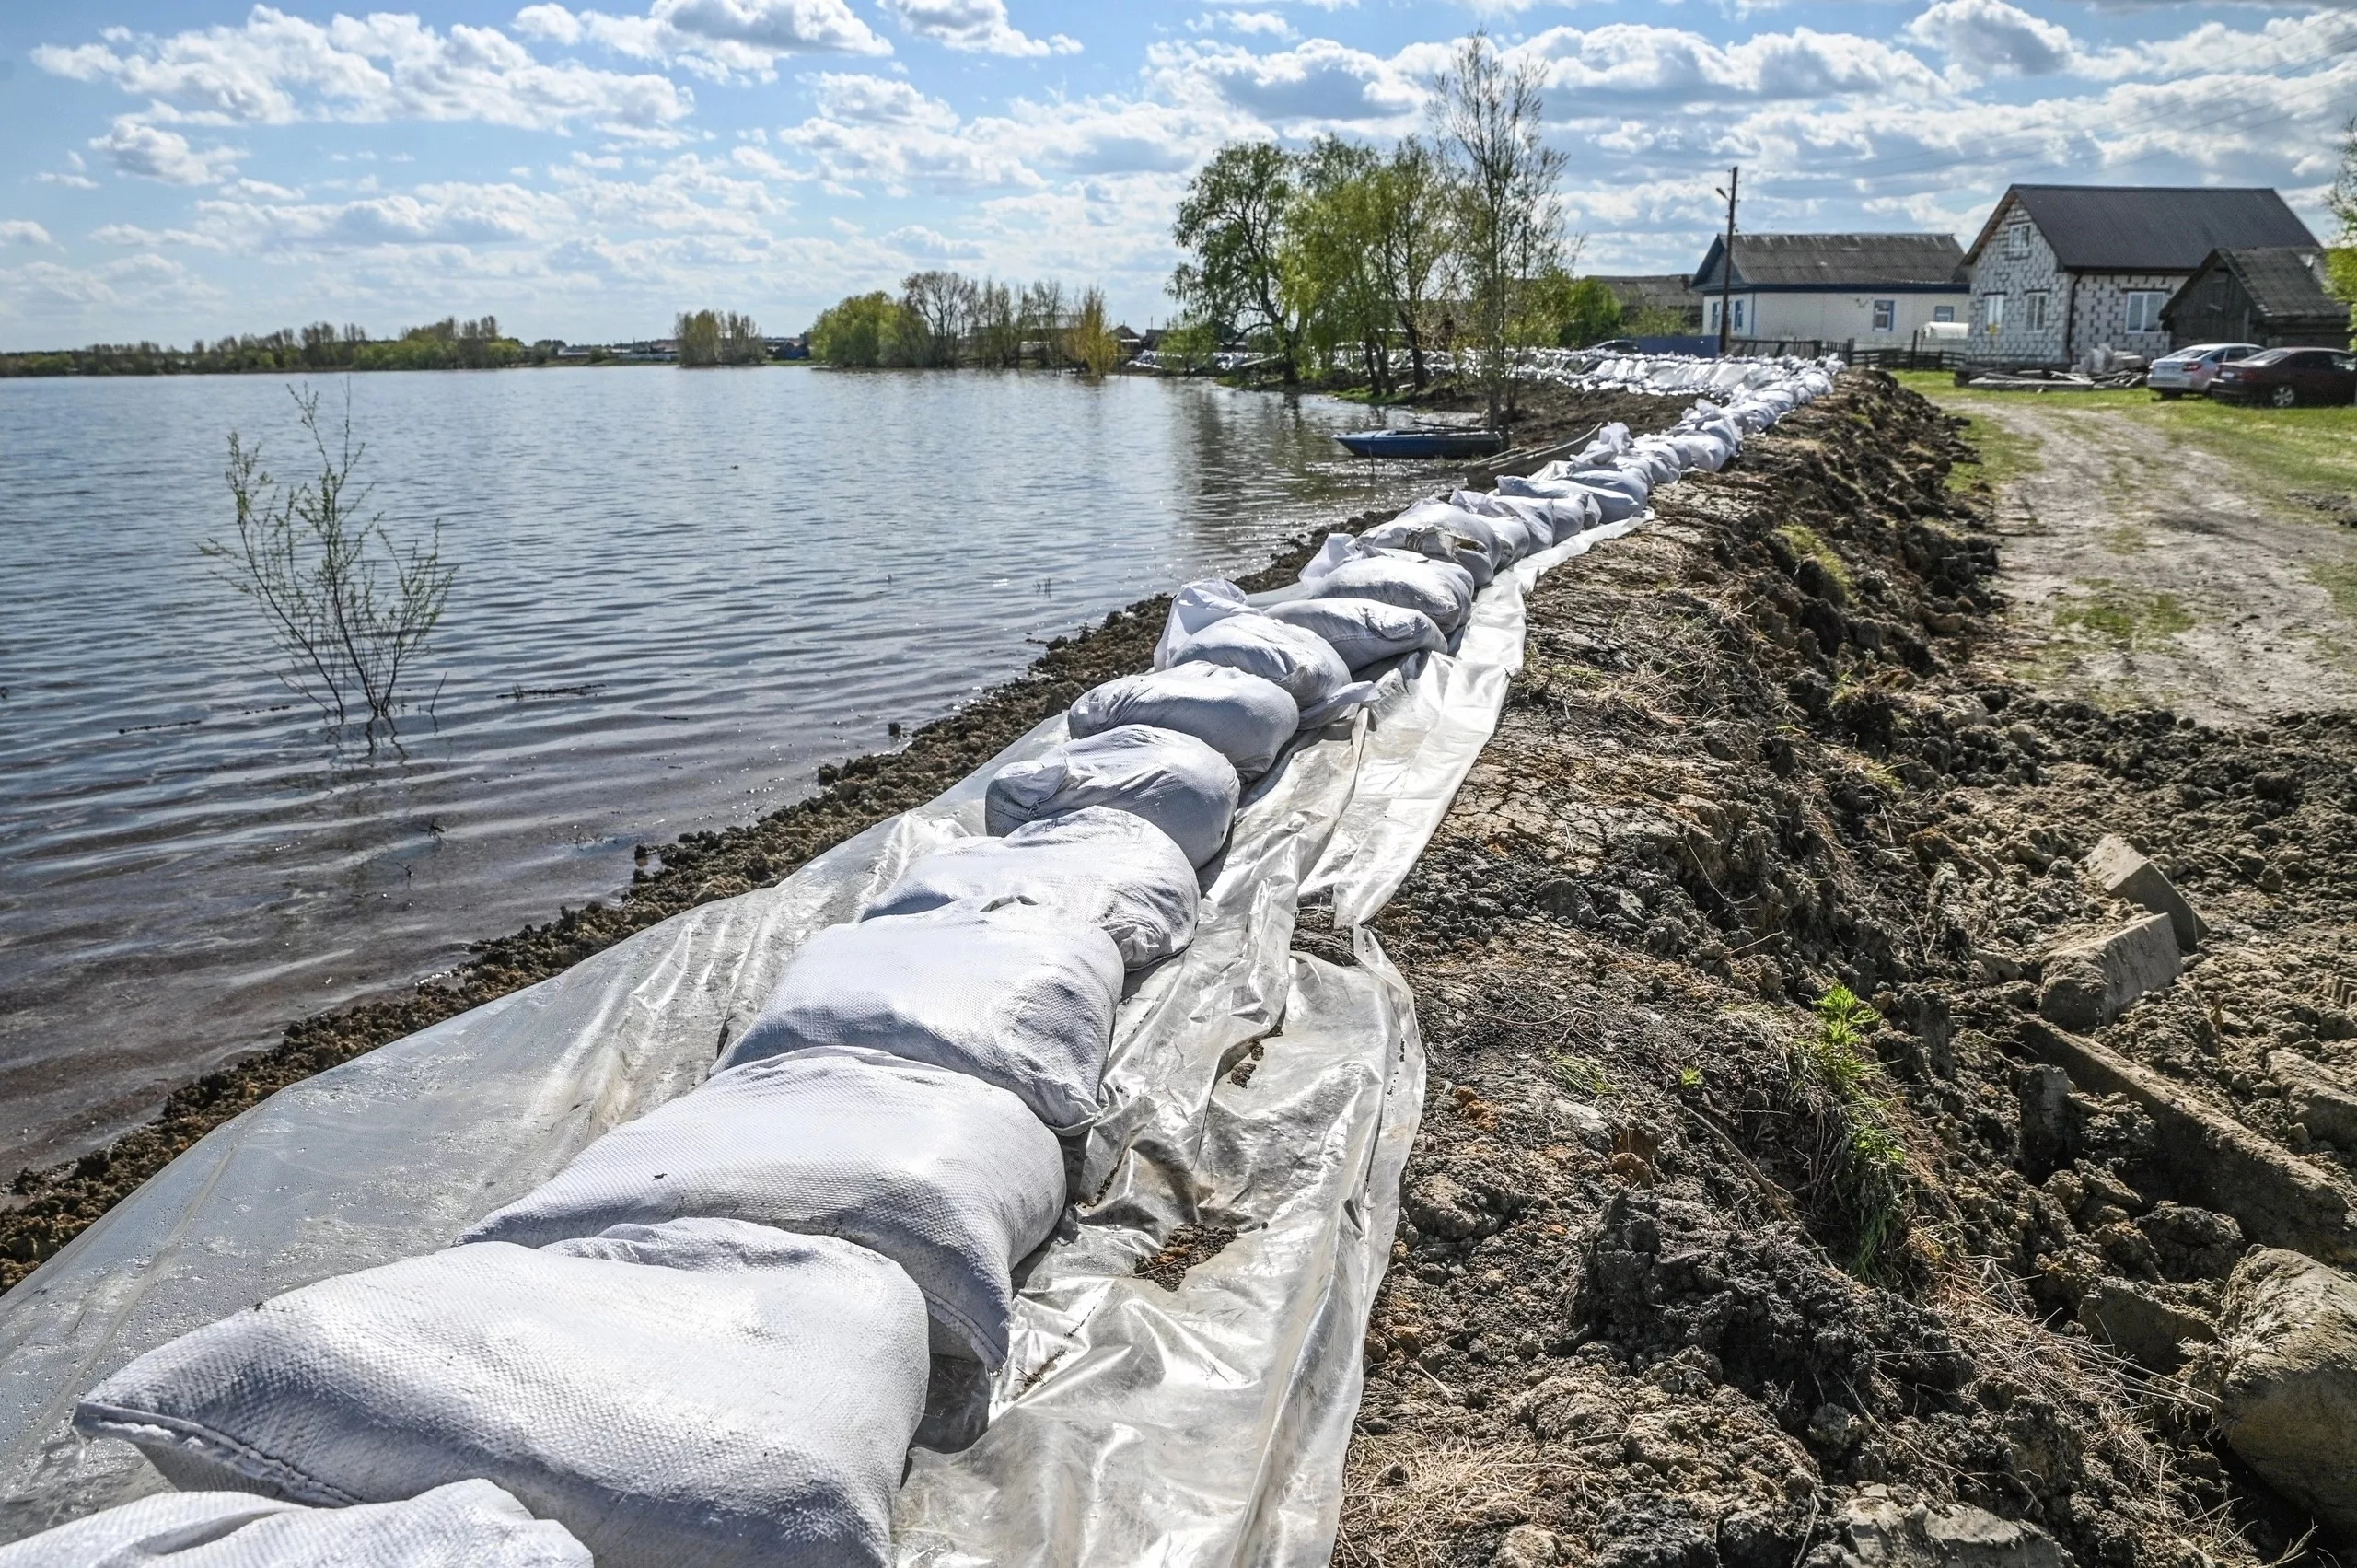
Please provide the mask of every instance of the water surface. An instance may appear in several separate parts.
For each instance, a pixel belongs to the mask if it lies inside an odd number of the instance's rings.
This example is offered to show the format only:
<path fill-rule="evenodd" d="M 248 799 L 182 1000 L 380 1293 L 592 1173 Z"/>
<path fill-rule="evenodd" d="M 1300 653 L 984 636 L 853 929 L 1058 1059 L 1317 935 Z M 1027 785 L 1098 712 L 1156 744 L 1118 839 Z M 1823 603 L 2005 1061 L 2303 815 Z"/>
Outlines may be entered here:
<path fill-rule="evenodd" d="M 340 740 L 270 672 L 273 655 L 251 608 L 212 577 L 197 546 L 234 524 L 221 474 L 227 431 L 259 436 L 282 475 L 303 467 L 285 384 L 266 377 L 0 381 L 0 1170 L 87 1148 L 152 1113 L 162 1093 L 230 1054 L 273 1042 L 288 1019 L 447 970 L 472 940 L 500 935 L 627 883 L 634 844 L 751 819 L 810 790 L 818 762 L 888 746 L 888 724 L 920 725 L 1025 667 L 1039 641 L 1190 577 L 1256 566 L 1283 536 L 1432 481 L 1394 471 L 1377 483 L 1329 437 L 1368 420 L 1350 405 L 1137 378 L 1092 385 L 1039 375 L 615 369 L 376 375 L 348 382 L 377 504 L 397 535 L 441 523 L 445 554 L 461 568 L 442 629 L 412 691 L 434 706 L 403 718 L 398 749 Z"/>

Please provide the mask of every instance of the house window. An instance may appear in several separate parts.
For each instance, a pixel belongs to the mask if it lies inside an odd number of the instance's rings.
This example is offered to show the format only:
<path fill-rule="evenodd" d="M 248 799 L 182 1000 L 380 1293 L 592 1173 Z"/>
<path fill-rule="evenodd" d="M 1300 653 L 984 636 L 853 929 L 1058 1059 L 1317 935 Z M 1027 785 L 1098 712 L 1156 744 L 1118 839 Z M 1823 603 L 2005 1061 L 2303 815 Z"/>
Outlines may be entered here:
<path fill-rule="evenodd" d="M 1746 321 L 1745 300 L 1737 299 L 1733 302 L 1733 331 L 1740 332 L 1746 330 Z"/>
<path fill-rule="evenodd" d="M 2026 293 L 2024 320 L 2026 331 L 2044 331 L 2049 325 L 2049 308 L 2050 292 L 2044 290 L 2034 290 Z"/>
<path fill-rule="evenodd" d="M 2030 226 L 2026 222 L 2012 224 L 2006 230 L 2004 250 L 2006 255 L 2015 257 L 2027 256 L 2030 251 Z"/>
<path fill-rule="evenodd" d="M 1896 318 L 1896 301 L 1892 299 L 1875 299 L 1872 305 L 1872 331 L 1878 333 L 1887 333 L 1895 331 Z"/>
<path fill-rule="evenodd" d="M 2003 325 L 2005 296 L 2000 293 L 1981 296 L 1982 319 L 1988 332 L 1992 335 L 2002 331 Z"/>
<path fill-rule="evenodd" d="M 2161 319 L 2161 311 L 2169 296 L 2163 291 L 2131 291 L 2125 294 L 2126 314 L 2126 331 L 2130 333 L 2156 333 L 2165 331 Z"/>
<path fill-rule="evenodd" d="M 1952 305 L 1940 305 L 1933 308 L 1933 319 L 1935 323 L 1953 323 L 1956 319 L 1956 308 Z"/>

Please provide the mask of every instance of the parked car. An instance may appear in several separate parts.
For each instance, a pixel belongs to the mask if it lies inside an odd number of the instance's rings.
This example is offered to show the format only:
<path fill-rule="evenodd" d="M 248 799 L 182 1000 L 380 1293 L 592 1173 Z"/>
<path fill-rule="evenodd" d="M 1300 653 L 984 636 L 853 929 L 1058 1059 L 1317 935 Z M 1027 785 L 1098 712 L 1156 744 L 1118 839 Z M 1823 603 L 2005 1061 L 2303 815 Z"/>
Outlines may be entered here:
<path fill-rule="evenodd" d="M 2221 364 L 2262 353 L 2261 345 L 2247 343 L 2212 343 L 2189 346 L 2152 362 L 2146 383 L 2166 401 L 2189 393 L 2199 395 L 2205 391 Z"/>
<path fill-rule="evenodd" d="M 2357 354 L 2328 348 L 2280 348 L 2221 366 L 2208 387 L 2208 396 L 2215 400 L 2289 408 L 2302 403 L 2351 404 L 2357 401 Z"/>

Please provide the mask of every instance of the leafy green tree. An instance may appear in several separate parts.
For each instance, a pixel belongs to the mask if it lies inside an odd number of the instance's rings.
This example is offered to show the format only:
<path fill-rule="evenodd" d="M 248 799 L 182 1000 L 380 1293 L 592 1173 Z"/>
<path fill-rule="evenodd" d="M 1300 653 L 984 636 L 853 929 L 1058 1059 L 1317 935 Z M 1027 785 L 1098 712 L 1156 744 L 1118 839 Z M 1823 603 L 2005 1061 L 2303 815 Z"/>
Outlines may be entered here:
<path fill-rule="evenodd" d="M 1579 279 L 1566 293 L 1557 339 L 1560 347 L 1582 348 L 1620 334 L 1623 314 L 1620 301 L 1599 278 Z"/>
<path fill-rule="evenodd" d="M 1084 290 L 1071 334 L 1071 353 L 1086 375 L 1099 378 L 1120 366 L 1121 347 L 1109 327 L 1106 298 L 1101 289 L 1093 286 Z"/>
<path fill-rule="evenodd" d="M 683 367 L 713 366 L 721 363 L 722 341 L 722 324 L 716 313 L 707 309 L 690 314 L 682 313 L 676 317 L 673 335 L 677 345 L 678 364 Z"/>
<path fill-rule="evenodd" d="M 874 367 L 889 363 L 887 354 L 900 335 L 900 307 L 889 295 L 878 290 L 866 295 L 848 297 L 821 313 L 809 331 L 810 355 L 820 363 L 845 367 Z"/>
<path fill-rule="evenodd" d="M 1410 355 L 1413 386 L 1421 391 L 1429 380 L 1423 343 L 1434 292 L 1446 288 L 1451 248 L 1448 221 L 1449 190 L 1445 168 L 1430 145 L 1411 136 L 1402 140 L 1372 179 L 1370 216 L 1374 240 L 1374 264 Z"/>
<path fill-rule="evenodd" d="M 1322 368 L 1344 344 L 1359 349 L 1370 386 L 1378 397 L 1389 394 L 1390 383 L 1387 338 L 1392 308 L 1376 259 L 1376 179 L 1384 160 L 1373 149 L 1329 135 L 1317 140 L 1298 161 L 1299 192 L 1285 231 L 1284 296 L 1302 323 L 1305 342 Z"/>
<path fill-rule="evenodd" d="M 1272 142 L 1225 145 L 1191 180 L 1179 204 L 1173 230 L 1175 242 L 1190 257 L 1175 273 L 1171 291 L 1188 311 L 1237 331 L 1263 333 L 1271 345 L 1285 384 L 1298 381 L 1302 331 L 1287 294 L 1285 272 L 1285 227 L 1295 195 L 1294 161 Z"/>
<path fill-rule="evenodd" d="M 2328 205 L 2338 224 L 2338 233 L 2327 257 L 2328 279 L 2335 297 L 2352 304 L 2352 330 L 2357 330 L 2357 119 L 2352 119 L 2345 128 L 2341 160 L 2334 184 L 2327 195 Z"/>

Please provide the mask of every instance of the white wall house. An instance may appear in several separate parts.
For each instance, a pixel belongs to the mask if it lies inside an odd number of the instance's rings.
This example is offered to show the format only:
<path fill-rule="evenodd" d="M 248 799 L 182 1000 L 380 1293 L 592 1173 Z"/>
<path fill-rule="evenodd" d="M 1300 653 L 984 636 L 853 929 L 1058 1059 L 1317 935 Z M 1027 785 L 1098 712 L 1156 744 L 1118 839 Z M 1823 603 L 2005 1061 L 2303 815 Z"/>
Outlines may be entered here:
<path fill-rule="evenodd" d="M 1732 278 L 1723 275 L 1726 240 L 1714 238 L 1690 286 L 1703 299 L 1703 331 L 1717 333 L 1724 293 L 1732 337 L 1753 340 L 1855 342 L 1861 347 L 1907 345 L 1920 327 L 1934 321 L 1961 321 L 1968 311 L 1969 295 L 1961 271 L 1962 250 L 1952 236 L 1934 234 L 1736 234 Z"/>
<path fill-rule="evenodd" d="M 2067 366 L 2083 360 L 2099 347 L 2155 358 L 2176 347 L 2162 317 L 2163 308 L 2214 249 L 2235 247 L 2316 247 L 2314 238 L 2272 189 L 2035 186 L 2010 187 L 1964 258 L 1972 293 L 1970 353 L 1977 358 L 2029 365 Z"/>

